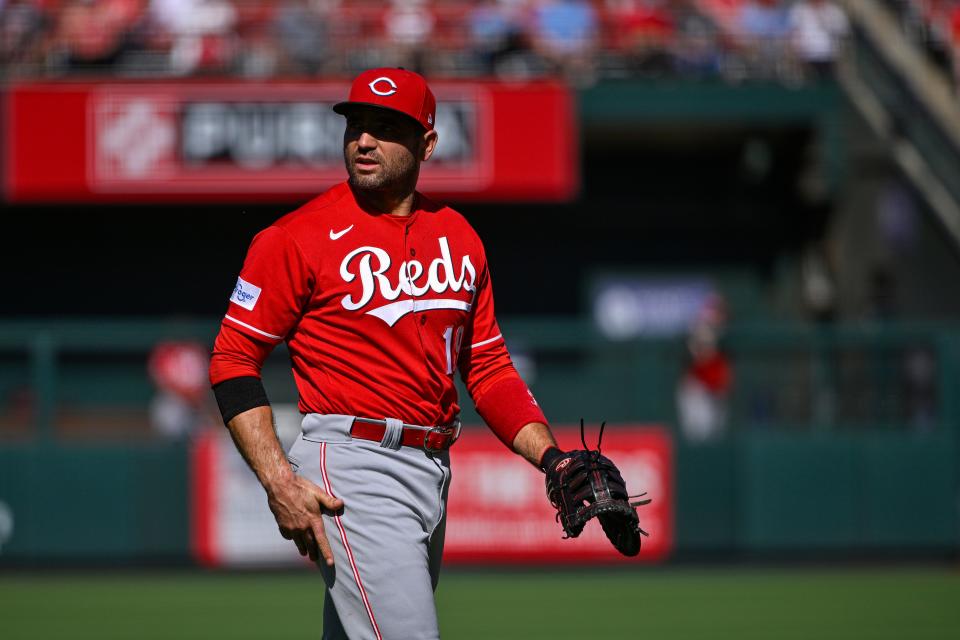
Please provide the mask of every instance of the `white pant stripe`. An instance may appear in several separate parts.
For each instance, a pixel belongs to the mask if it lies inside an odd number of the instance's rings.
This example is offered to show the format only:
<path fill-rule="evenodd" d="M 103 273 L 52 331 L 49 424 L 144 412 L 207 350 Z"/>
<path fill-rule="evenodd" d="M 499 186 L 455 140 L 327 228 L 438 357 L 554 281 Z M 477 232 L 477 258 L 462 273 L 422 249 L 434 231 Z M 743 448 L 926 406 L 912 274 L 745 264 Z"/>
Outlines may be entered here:
<path fill-rule="evenodd" d="M 338 528 L 357 584 L 365 607 L 371 622 L 377 640 L 383 640 L 371 607 L 357 567 L 355 559 L 339 515 L 335 514 L 335 520 Z M 320 443 L 321 453 L 321 471 L 324 483 L 325 490 L 329 495 L 334 496 L 327 474 L 325 457 L 326 449 L 326 443 Z"/>

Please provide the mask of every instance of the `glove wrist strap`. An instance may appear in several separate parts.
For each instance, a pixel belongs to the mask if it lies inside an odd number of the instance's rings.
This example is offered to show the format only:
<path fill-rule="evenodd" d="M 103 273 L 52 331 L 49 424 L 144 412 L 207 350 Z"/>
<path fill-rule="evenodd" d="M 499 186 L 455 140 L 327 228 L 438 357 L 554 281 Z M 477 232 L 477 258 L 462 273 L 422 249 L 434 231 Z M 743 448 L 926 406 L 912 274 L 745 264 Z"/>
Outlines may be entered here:
<path fill-rule="evenodd" d="M 539 468 L 545 473 L 551 468 L 559 458 L 565 456 L 564 452 L 555 446 L 551 446 L 545 450 L 541 458 Z"/>

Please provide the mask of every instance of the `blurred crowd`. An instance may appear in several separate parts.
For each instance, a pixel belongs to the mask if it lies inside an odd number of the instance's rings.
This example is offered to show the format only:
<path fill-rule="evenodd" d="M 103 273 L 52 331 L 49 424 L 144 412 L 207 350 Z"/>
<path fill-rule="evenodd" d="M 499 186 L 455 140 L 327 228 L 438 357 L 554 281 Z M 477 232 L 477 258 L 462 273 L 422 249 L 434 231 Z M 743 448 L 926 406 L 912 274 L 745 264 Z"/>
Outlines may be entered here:
<path fill-rule="evenodd" d="M 527 78 L 560 74 L 581 85 L 602 78 L 681 76 L 741 80 L 755 78 L 797 82 L 829 73 L 848 25 L 842 10 L 831 0 L 278 0 L 0 0 L 0 58 L 6 77 L 54 77 L 70 75 L 108 75 L 124 77 L 184 77 L 210 74 L 249 77 L 304 76 L 346 76 L 372 66 L 404 66 L 433 76 Z"/>

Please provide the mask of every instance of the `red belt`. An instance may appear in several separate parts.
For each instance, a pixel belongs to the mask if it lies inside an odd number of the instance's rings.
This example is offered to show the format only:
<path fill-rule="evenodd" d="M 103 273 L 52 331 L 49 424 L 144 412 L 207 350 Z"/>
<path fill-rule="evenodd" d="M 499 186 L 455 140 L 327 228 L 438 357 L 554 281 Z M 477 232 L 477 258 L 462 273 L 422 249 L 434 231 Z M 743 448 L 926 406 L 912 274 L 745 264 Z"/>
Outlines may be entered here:
<path fill-rule="evenodd" d="M 403 424 L 400 445 L 421 448 L 429 452 L 438 452 L 448 450 L 458 438 L 460 430 L 459 422 L 451 426 L 440 426 L 430 427 L 415 425 Z M 382 442 L 387 429 L 386 421 L 356 417 L 350 431 L 352 437 L 378 442 Z"/>

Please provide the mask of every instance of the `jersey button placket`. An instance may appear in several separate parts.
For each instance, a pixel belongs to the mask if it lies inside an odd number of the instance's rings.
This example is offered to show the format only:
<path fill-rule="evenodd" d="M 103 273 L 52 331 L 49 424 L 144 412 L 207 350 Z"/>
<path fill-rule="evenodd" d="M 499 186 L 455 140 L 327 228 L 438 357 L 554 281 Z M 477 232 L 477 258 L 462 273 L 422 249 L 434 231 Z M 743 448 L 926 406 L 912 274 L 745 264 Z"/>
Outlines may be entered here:
<path fill-rule="evenodd" d="M 420 318 L 420 322 L 421 326 L 426 325 L 426 316 L 421 314 Z M 416 255 L 416 249 L 412 247 L 410 249 L 410 255 L 415 258 Z M 408 281 L 410 284 L 411 291 L 413 291 L 413 285 L 412 280 L 409 279 L 409 269 L 408 272 Z"/>
<path fill-rule="evenodd" d="M 416 249 L 407 245 L 410 233 L 410 223 L 407 223 L 404 228 L 404 247 L 409 249 L 409 254 L 412 256 L 416 256 Z M 411 299 L 415 301 L 417 296 L 415 295 L 413 282 L 410 276 L 410 270 L 409 268 L 405 270 L 405 276 L 406 276 L 410 293 L 409 294 Z M 414 315 L 416 312 L 414 309 Z"/>

